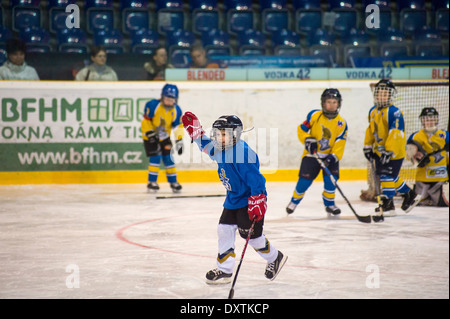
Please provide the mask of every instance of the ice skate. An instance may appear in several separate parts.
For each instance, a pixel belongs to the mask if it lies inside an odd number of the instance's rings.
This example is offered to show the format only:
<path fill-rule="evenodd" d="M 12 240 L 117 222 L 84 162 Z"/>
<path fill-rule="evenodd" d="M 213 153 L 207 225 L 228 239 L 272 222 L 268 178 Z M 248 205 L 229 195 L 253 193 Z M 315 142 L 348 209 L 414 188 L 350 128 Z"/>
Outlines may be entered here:
<path fill-rule="evenodd" d="M 147 184 L 147 188 L 149 192 L 156 192 L 160 189 L 159 185 L 155 182 L 150 182 Z"/>
<path fill-rule="evenodd" d="M 400 208 L 406 212 L 409 212 L 410 210 L 411 205 L 413 205 L 417 196 L 417 195 L 413 189 L 411 189 L 404 195 L 404 199 Z"/>
<path fill-rule="evenodd" d="M 292 214 L 296 208 L 297 206 L 298 205 L 292 202 L 290 202 L 286 208 L 287 215 L 288 214 Z"/>
<path fill-rule="evenodd" d="M 175 193 L 180 193 L 182 188 L 182 186 L 177 182 L 173 183 L 170 183 L 170 186 L 174 194 Z"/>
<path fill-rule="evenodd" d="M 340 214 L 341 212 L 341 211 L 337 206 L 333 205 L 329 206 L 326 206 L 326 212 L 331 214 L 335 216 Z"/>
<path fill-rule="evenodd" d="M 209 284 L 213 285 L 226 284 L 231 282 L 232 278 L 232 274 L 229 274 L 225 273 L 217 268 L 209 271 L 206 275 L 206 283 Z"/>
<path fill-rule="evenodd" d="M 285 256 L 279 251 L 278 256 L 274 262 L 270 263 L 268 263 L 266 267 L 265 274 L 266 278 L 272 281 L 276 278 L 279 273 L 289 257 Z"/>
<path fill-rule="evenodd" d="M 380 196 L 382 202 L 381 207 L 383 214 L 383 216 L 387 217 L 391 217 L 396 216 L 394 202 L 392 198 L 388 198 L 384 196 Z M 376 207 L 375 210 L 376 213 L 380 214 L 380 207 Z"/>

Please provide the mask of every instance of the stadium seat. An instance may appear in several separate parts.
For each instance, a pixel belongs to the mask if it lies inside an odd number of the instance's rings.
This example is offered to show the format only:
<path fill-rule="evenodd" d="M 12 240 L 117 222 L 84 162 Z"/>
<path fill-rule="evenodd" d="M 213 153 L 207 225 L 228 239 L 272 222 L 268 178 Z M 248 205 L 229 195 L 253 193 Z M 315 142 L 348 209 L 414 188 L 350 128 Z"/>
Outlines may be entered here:
<path fill-rule="evenodd" d="M 103 30 L 109 30 L 114 29 L 114 13 L 113 2 L 110 0 L 105 1 L 97 0 L 93 0 L 89 1 L 86 1 L 87 13 L 86 11 L 87 19 L 87 29 L 88 33 L 93 34 Z"/>
<path fill-rule="evenodd" d="M 333 31 L 339 36 L 344 36 L 349 33 L 351 29 L 357 28 L 357 13 L 356 9 L 343 7 L 343 8 L 332 9 L 334 14 L 335 14 L 335 18 L 333 26 Z"/>
<path fill-rule="evenodd" d="M 264 34 L 258 30 L 249 29 L 244 32 L 239 34 L 238 35 L 238 45 L 239 55 L 244 56 L 262 56 L 266 54 L 265 42 L 266 38 Z"/>
<path fill-rule="evenodd" d="M 449 33 L 449 9 L 441 8 L 443 9 L 438 9 L 436 12 L 436 29 L 440 31 L 440 32 L 448 35 Z"/>
<path fill-rule="evenodd" d="M 22 30 L 20 33 L 20 38 L 26 43 L 27 47 L 27 52 L 37 52 L 46 53 L 51 51 L 50 40 L 50 33 L 46 29 L 33 27 Z"/>
<path fill-rule="evenodd" d="M 355 67 L 355 65 L 353 59 L 356 58 L 371 57 L 371 49 L 369 44 L 360 44 L 356 45 L 350 44 L 344 46 L 344 62 L 346 67 Z"/>
<path fill-rule="evenodd" d="M 88 51 L 87 42 L 87 38 L 86 34 L 84 30 L 80 28 L 76 28 L 70 29 L 66 28 L 61 30 L 57 33 L 58 49 L 59 52 L 68 53 L 75 53 L 86 54 Z"/>
<path fill-rule="evenodd" d="M 146 54 L 152 54 L 155 49 L 159 46 L 159 42 L 160 38 L 158 33 L 155 31 L 147 29 L 142 29 L 132 34 L 131 39 L 131 52 L 135 53 Z"/>
<path fill-rule="evenodd" d="M 329 31 L 328 30 L 319 28 L 314 32 L 308 34 L 306 38 L 308 45 L 325 45 L 323 46 L 333 45 L 335 41 L 335 36 Z"/>
<path fill-rule="evenodd" d="M 185 67 L 187 62 L 190 57 L 190 48 L 194 43 L 196 39 L 194 33 L 190 31 L 184 30 L 179 30 L 172 33 L 168 33 L 166 39 L 166 46 L 168 47 L 168 51 L 169 59 L 175 67 Z"/>
<path fill-rule="evenodd" d="M 406 33 L 411 35 L 417 30 L 427 25 L 427 13 L 425 9 L 414 9 L 404 8 L 400 13 L 400 29 Z"/>
<path fill-rule="evenodd" d="M 404 32 L 400 30 L 393 28 L 388 28 L 382 32 L 378 33 L 378 41 L 380 42 L 401 43 L 406 41 L 406 36 Z"/>
<path fill-rule="evenodd" d="M 133 8 L 131 9 L 147 9 L 149 4 L 149 0 L 120 0 L 120 6 L 121 10 Z"/>
<path fill-rule="evenodd" d="M 321 5 L 320 0 L 293 0 L 293 7 L 295 11 L 300 9 L 304 9 L 308 10 L 313 9 L 320 9 L 321 7 Z"/>
<path fill-rule="evenodd" d="M 117 54 L 124 53 L 123 45 L 122 44 L 123 40 L 123 36 L 118 30 L 114 29 L 108 29 L 106 30 L 101 30 L 95 33 L 93 37 L 95 45 L 104 47 L 108 54 Z"/>
<path fill-rule="evenodd" d="M 336 66 L 338 53 L 337 52 L 337 47 L 333 45 L 312 45 L 309 51 L 311 56 L 320 57 L 324 59 L 329 62 L 329 67 L 333 67 Z"/>
<path fill-rule="evenodd" d="M 277 31 L 272 34 L 272 39 L 274 51 L 274 55 L 281 56 L 295 56 L 301 54 L 300 41 L 300 35 L 295 32 L 286 29 L 282 29 L 284 30 Z"/>
<path fill-rule="evenodd" d="M 202 44 L 208 56 L 219 55 L 231 55 L 230 38 L 229 34 L 221 30 L 217 29 L 213 29 L 203 33 L 201 38 L 202 40 Z"/>
<path fill-rule="evenodd" d="M 287 8 L 287 0 L 260 0 L 261 21 L 262 25 L 262 31 L 267 34 L 281 30 L 289 28 L 289 12 Z"/>
<path fill-rule="evenodd" d="M 449 0 L 432 0 L 432 10 L 435 11 L 439 10 L 440 9 L 449 9 Z"/>
<path fill-rule="evenodd" d="M 437 30 L 433 28 L 428 27 L 424 27 L 418 30 L 417 30 L 413 37 L 415 43 L 421 42 L 434 43 L 441 42 L 442 38 L 441 37 L 441 33 Z"/>
<path fill-rule="evenodd" d="M 170 1 L 156 0 L 155 3 L 155 9 L 157 17 L 157 29 L 160 34 L 165 36 L 168 33 L 172 33 L 180 29 L 185 29 L 185 20 L 183 6 L 183 0 Z"/>
<path fill-rule="evenodd" d="M 415 47 L 415 56 L 424 57 L 443 57 L 444 55 L 443 45 L 439 43 L 425 43 L 423 44 L 417 44 Z"/>
<path fill-rule="evenodd" d="M 40 2 L 33 0 L 22 0 L 20 1 L 16 0 L 12 2 L 12 29 L 16 32 L 20 32 L 25 29 L 33 27 L 37 28 L 42 26 L 41 19 L 42 19 L 41 14 Z"/>
<path fill-rule="evenodd" d="M 191 0 L 190 2 L 192 25 L 192 30 L 195 34 L 200 35 L 204 32 L 213 29 L 219 28 L 219 21 L 218 0 Z"/>
<path fill-rule="evenodd" d="M 381 45 L 380 51 L 380 55 L 383 57 L 404 57 L 409 56 L 409 48 L 407 44 L 405 43 L 385 43 Z"/>
<path fill-rule="evenodd" d="M 312 9 L 297 9 L 295 13 L 295 31 L 301 34 L 309 34 L 322 27 L 322 13 L 320 9 L 310 8 Z"/>
<path fill-rule="evenodd" d="M 362 3 L 362 11 L 365 11 L 367 6 L 371 4 L 375 4 L 376 5 L 381 9 L 389 9 L 390 11 L 390 7 L 391 1 L 389 0 L 363 0 Z"/>
<path fill-rule="evenodd" d="M 338 9 L 342 9 L 343 8 L 348 9 L 355 8 L 355 0 L 328 0 L 328 2 L 330 10 Z"/>
<path fill-rule="evenodd" d="M 66 11 L 66 6 L 70 4 L 75 4 L 78 2 L 75 0 L 53 0 L 49 2 L 49 29 L 51 33 L 57 33 L 61 30 L 67 28 L 66 23 L 67 17 L 72 13 Z"/>
<path fill-rule="evenodd" d="M 124 8 L 122 11 L 122 32 L 127 35 L 133 34 L 139 30 L 143 29 L 147 29 L 151 26 L 150 20 L 150 16 L 149 12 L 147 8 L 141 8 Z"/>
<path fill-rule="evenodd" d="M 251 7 L 242 6 L 242 7 L 238 6 L 235 8 L 228 9 L 226 14 L 227 18 L 227 23 L 226 21 L 227 29 L 228 33 L 234 35 L 240 34 L 246 30 L 251 29 L 255 27 L 254 13 Z M 248 9 L 241 9 L 246 8 Z"/>
<path fill-rule="evenodd" d="M 407 9 L 418 10 L 424 10 L 425 8 L 425 0 L 397 0 L 396 2 L 397 6 L 397 10 L 400 14 L 403 10 Z"/>
<path fill-rule="evenodd" d="M 342 36 L 341 40 L 344 45 L 355 45 L 353 46 L 361 45 L 365 45 L 370 43 L 370 38 L 369 34 L 362 30 L 354 29 L 353 29 L 343 37 Z"/>
<path fill-rule="evenodd" d="M 226 0 L 224 1 L 224 5 L 225 11 L 227 11 L 232 9 L 239 10 L 248 10 L 252 9 L 252 0 Z"/>
<path fill-rule="evenodd" d="M 12 33 L 10 29 L 6 27 L 2 26 L 0 26 L 0 43 L 5 43 L 8 39 L 12 38 Z"/>

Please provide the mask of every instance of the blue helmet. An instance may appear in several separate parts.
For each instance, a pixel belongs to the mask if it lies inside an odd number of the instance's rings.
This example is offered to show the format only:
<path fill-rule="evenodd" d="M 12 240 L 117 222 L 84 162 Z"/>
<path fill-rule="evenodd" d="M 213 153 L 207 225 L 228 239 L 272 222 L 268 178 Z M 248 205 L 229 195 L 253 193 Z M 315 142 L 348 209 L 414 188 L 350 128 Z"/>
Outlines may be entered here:
<path fill-rule="evenodd" d="M 177 86 L 172 84 L 167 84 L 163 87 L 161 95 L 167 97 L 178 99 L 179 92 Z"/>

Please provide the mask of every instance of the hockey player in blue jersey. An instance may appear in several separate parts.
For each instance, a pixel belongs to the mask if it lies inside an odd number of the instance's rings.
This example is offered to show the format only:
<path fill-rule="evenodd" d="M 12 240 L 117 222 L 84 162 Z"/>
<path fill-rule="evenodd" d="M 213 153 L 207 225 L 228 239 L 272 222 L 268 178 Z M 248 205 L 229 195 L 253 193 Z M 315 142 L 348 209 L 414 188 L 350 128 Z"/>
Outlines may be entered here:
<path fill-rule="evenodd" d="M 223 205 L 224 208 L 218 224 L 218 247 L 217 268 L 210 271 L 206 274 L 206 280 L 208 284 L 221 284 L 230 283 L 235 264 L 235 238 L 237 229 L 242 238 L 247 238 L 248 232 L 254 219 L 256 221 L 249 243 L 267 263 L 265 274 L 266 278 L 273 280 L 286 262 L 287 258 L 268 241 L 263 233 L 264 216 L 267 208 L 266 199 L 267 195 L 265 185 L 266 180 L 259 170 L 259 160 L 257 155 L 240 137 L 243 130 L 242 121 L 235 115 L 223 116 L 214 122 L 212 127 L 211 138 L 206 137 L 203 129 L 197 117 L 192 112 L 186 112 L 182 117 L 182 122 L 192 141 L 196 143 L 200 149 L 218 164 L 218 173 L 220 179 L 227 191 L 226 199 Z"/>

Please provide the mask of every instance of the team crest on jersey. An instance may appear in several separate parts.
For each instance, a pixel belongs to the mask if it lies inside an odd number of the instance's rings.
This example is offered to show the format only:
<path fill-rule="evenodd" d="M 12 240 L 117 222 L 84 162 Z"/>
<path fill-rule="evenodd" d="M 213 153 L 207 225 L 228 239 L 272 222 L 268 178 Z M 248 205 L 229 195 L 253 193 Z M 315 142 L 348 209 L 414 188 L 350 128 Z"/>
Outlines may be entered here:
<path fill-rule="evenodd" d="M 229 180 L 230 179 L 226 177 L 225 169 L 221 168 L 221 172 L 219 173 L 219 177 L 222 183 L 227 191 L 232 191 L 231 184 L 230 186 Z"/>
<path fill-rule="evenodd" d="M 330 148 L 329 142 L 330 144 L 331 134 L 332 136 L 330 129 L 322 125 L 322 138 L 318 141 L 320 144 L 320 148 L 318 148 L 322 151 L 324 151 Z"/>
<path fill-rule="evenodd" d="M 339 120 L 337 123 L 338 128 L 339 127 L 342 127 L 343 126 L 343 122 Z"/>

